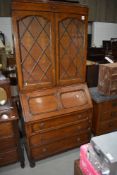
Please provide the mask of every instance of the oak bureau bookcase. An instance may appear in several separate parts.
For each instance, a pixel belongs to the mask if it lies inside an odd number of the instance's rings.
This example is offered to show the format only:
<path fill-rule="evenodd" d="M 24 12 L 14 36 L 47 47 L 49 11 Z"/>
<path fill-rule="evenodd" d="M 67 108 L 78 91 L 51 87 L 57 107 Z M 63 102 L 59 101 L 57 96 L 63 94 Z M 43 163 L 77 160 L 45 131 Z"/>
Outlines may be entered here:
<path fill-rule="evenodd" d="M 78 146 L 89 141 L 91 134 L 90 130 L 91 126 L 92 108 L 92 104 L 88 89 L 85 83 L 86 69 L 87 25 L 87 19 L 88 11 L 87 7 L 80 6 L 78 3 L 70 3 L 50 1 L 45 2 L 37 0 L 14 0 L 12 3 L 12 16 L 14 40 L 15 46 L 19 88 L 20 92 L 20 100 L 22 108 L 23 118 L 24 122 L 23 123 L 25 130 L 25 144 L 31 167 L 35 165 L 35 161 L 46 157 Z"/>

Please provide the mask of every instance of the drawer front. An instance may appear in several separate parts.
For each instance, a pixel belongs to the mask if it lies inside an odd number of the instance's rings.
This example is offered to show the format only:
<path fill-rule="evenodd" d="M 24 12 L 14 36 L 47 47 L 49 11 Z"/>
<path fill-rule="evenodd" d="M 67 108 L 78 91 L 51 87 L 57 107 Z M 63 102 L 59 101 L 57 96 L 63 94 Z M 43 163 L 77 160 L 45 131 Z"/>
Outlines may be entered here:
<path fill-rule="evenodd" d="M 100 112 L 105 112 L 112 111 L 117 109 L 117 99 L 115 100 L 113 100 L 105 102 L 99 104 L 100 106 Z"/>
<path fill-rule="evenodd" d="M 7 151 L 12 149 L 16 147 L 17 146 L 17 142 L 16 138 L 6 138 L 4 139 L 0 139 L 0 153 L 4 152 L 2 151 Z"/>
<path fill-rule="evenodd" d="M 18 157 L 17 149 L 15 149 L 8 152 L 4 153 L 1 154 L 0 152 L 0 166 L 7 165 L 8 164 L 17 162 L 19 158 Z"/>
<path fill-rule="evenodd" d="M 40 130 L 50 129 L 54 128 L 53 129 L 57 127 L 59 127 L 63 125 L 63 126 L 70 123 L 80 121 L 87 118 L 88 120 L 88 118 L 91 119 L 91 115 L 92 115 L 90 111 L 88 111 L 86 112 L 77 114 L 62 116 L 57 117 L 59 118 L 48 119 L 50 120 L 41 121 L 32 125 L 31 126 L 31 131 L 32 133 L 37 132 L 41 131 Z"/>
<path fill-rule="evenodd" d="M 117 120 L 115 120 L 106 122 L 100 124 L 99 131 L 100 134 L 110 132 L 117 130 Z"/>
<path fill-rule="evenodd" d="M 101 121 L 113 120 L 117 119 L 117 110 L 111 110 L 113 111 L 106 112 L 101 114 Z"/>
<path fill-rule="evenodd" d="M 77 147 L 81 145 L 89 142 L 90 138 L 90 134 L 88 132 L 84 132 L 82 135 L 78 135 L 67 138 L 64 139 L 50 144 L 41 146 L 39 147 L 32 148 L 32 157 L 36 160 L 41 159 L 48 156 L 56 154 L 69 149 Z"/>
<path fill-rule="evenodd" d="M 3 122 L 5 123 L 0 123 L 0 138 L 3 137 L 9 137 L 14 135 L 13 126 L 12 122 Z"/>
<path fill-rule="evenodd" d="M 85 120 L 85 122 L 77 123 L 73 125 L 57 129 L 49 131 L 50 132 L 46 132 L 40 133 L 35 135 L 30 138 L 30 142 L 31 146 L 35 146 L 45 144 L 50 143 L 54 141 L 55 141 L 68 137 L 75 135 L 76 135 L 81 132 L 85 130 L 89 130 L 89 125 L 88 121 Z"/>

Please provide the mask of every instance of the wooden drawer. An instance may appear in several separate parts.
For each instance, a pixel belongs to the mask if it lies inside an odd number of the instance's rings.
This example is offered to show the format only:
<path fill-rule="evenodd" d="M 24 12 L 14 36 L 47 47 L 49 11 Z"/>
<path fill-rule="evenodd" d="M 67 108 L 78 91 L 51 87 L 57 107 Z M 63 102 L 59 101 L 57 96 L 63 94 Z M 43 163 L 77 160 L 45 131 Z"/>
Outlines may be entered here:
<path fill-rule="evenodd" d="M 102 121 L 113 120 L 117 119 L 117 110 L 114 111 L 113 109 L 113 111 L 102 113 L 101 114 L 100 120 Z"/>
<path fill-rule="evenodd" d="M 82 134 L 74 136 L 68 138 L 64 138 L 64 139 L 50 144 L 41 146 L 40 147 L 36 147 L 31 149 L 32 155 L 32 157 L 36 160 L 41 159 L 48 156 L 61 152 L 65 150 L 66 150 L 77 147 L 85 143 L 88 143 L 90 139 L 90 134 L 87 132 L 83 132 Z"/>
<path fill-rule="evenodd" d="M 99 133 L 106 133 L 111 132 L 117 130 L 117 120 L 111 120 L 113 121 L 104 122 L 100 124 L 99 129 Z"/>
<path fill-rule="evenodd" d="M 39 122 L 32 125 L 31 127 L 31 131 L 32 133 L 35 132 L 39 132 L 39 130 L 50 129 L 54 129 L 54 128 L 63 126 L 70 123 L 80 121 L 87 118 L 88 120 L 88 118 L 91 119 L 92 113 L 91 115 L 91 111 L 87 111 L 87 112 L 80 113 L 63 116 L 60 116 L 52 119 L 39 121 Z"/>
<path fill-rule="evenodd" d="M 15 149 L 8 152 L 4 153 L 1 154 L 0 152 L 0 166 L 6 165 L 12 163 L 17 162 L 19 159 L 17 151 L 17 149 Z"/>
<path fill-rule="evenodd" d="M 89 125 L 88 121 L 85 120 L 84 122 L 73 124 L 75 125 L 69 125 L 65 127 L 61 128 L 58 128 L 54 130 L 52 130 L 48 132 L 44 132 L 34 135 L 30 138 L 30 142 L 31 146 L 35 146 L 45 144 L 50 143 L 54 141 L 62 139 L 68 137 L 75 135 L 76 135 L 84 130 L 86 130 L 90 129 L 89 126 Z"/>
<path fill-rule="evenodd" d="M 2 151 L 7 151 L 11 149 L 12 149 L 17 146 L 17 142 L 16 138 L 3 138 L 5 139 L 0 139 L 0 153 L 4 152 Z"/>
<path fill-rule="evenodd" d="M 1 123 L 0 124 L 0 138 L 3 137 L 9 137 L 14 135 L 13 125 L 12 122 L 9 122 L 5 123 L 7 122 L 3 122 Z"/>
<path fill-rule="evenodd" d="M 107 101 L 97 104 L 98 106 L 99 104 L 99 110 L 102 112 L 106 112 L 110 111 L 115 110 L 117 109 L 117 99 L 109 101 Z"/>

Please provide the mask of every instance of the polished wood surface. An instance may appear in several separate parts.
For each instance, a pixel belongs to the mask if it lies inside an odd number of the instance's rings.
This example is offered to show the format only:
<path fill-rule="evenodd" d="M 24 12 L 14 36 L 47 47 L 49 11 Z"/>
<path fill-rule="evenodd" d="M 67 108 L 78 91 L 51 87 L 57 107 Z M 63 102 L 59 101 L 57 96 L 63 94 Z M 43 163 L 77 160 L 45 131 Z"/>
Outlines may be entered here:
<path fill-rule="evenodd" d="M 44 119 L 53 117 L 57 115 L 62 115 L 80 111 L 81 112 L 88 110 L 92 108 L 92 104 L 88 90 L 87 85 L 85 84 L 78 84 L 76 85 L 61 87 L 52 88 L 44 90 L 35 91 L 27 93 L 22 93 L 20 96 L 20 98 L 23 110 L 25 123 L 26 122 L 30 122 L 35 120 Z"/>
<path fill-rule="evenodd" d="M 13 24 L 15 44 L 18 73 L 18 81 L 20 92 L 20 99 L 23 115 L 23 124 L 25 132 L 25 145 L 31 168 L 35 165 L 35 161 L 81 145 L 88 142 L 90 140 L 91 132 L 92 103 L 85 80 L 86 65 L 87 29 L 87 20 L 88 8 L 72 3 L 46 2 L 46 3 L 38 1 L 25 1 L 13 1 L 12 6 Z"/>

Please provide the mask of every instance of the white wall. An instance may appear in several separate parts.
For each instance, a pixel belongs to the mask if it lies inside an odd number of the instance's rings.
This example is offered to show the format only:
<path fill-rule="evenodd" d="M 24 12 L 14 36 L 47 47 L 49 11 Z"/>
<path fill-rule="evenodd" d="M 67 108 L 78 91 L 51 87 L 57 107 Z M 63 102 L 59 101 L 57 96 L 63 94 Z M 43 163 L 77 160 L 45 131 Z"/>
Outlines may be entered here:
<path fill-rule="evenodd" d="M 0 17 L 0 32 L 1 30 L 3 34 L 4 32 L 5 38 L 5 39 L 7 47 L 9 47 L 9 49 L 13 50 L 13 44 L 12 35 L 11 22 L 11 18 L 9 17 Z"/>
<path fill-rule="evenodd" d="M 102 41 L 105 40 L 110 40 L 112 38 L 117 38 L 117 24 L 113 23 L 109 23 L 97 22 L 93 22 L 92 27 L 92 46 L 97 47 L 101 47 L 102 45 Z"/>

